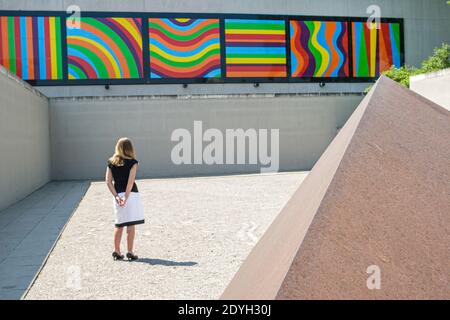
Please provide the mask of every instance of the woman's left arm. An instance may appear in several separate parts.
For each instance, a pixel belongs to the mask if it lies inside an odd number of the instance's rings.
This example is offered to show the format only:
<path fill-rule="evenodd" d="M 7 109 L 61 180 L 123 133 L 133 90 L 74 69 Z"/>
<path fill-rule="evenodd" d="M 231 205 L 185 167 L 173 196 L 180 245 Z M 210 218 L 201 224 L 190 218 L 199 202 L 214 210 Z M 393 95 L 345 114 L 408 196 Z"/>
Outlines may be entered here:
<path fill-rule="evenodd" d="M 125 196 L 123 203 L 123 205 L 125 205 L 130 194 L 132 189 L 135 182 L 136 175 L 138 167 L 138 163 L 134 164 L 130 171 L 126 189 Z"/>

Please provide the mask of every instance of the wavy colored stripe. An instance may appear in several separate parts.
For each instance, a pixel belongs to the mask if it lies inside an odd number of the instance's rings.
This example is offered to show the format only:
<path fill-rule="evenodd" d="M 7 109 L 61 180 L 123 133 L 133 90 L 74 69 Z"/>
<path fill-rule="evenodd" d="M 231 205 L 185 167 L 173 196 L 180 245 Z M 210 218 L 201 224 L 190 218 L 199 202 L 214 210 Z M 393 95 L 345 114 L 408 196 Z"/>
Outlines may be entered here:
<path fill-rule="evenodd" d="M 330 58 L 327 69 L 324 74 L 325 77 L 332 77 L 332 76 L 336 77 L 339 71 L 338 66 L 342 62 L 339 55 L 339 47 L 337 43 L 337 39 L 339 38 L 341 26 L 341 23 L 332 22 L 325 23 L 325 37 Z"/>
<path fill-rule="evenodd" d="M 338 66 L 344 62 L 340 59 L 339 48 L 337 42 L 338 38 L 340 34 L 341 27 L 341 23 L 335 22 L 324 23 L 326 29 L 325 33 L 326 35 L 326 39 L 330 55 L 330 59 L 328 67 L 324 75 L 326 77 L 332 77 L 332 76 L 336 77 L 339 71 Z"/>
<path fill-rule="evenodd" d="M 187 36 L 191 35 L 204 33 L 207 29 L 215 29 L 219 28 L 219 20 L 215 19 L 209 20 L 203 20 L 199 19 L 197 23 L 185 26 L 174 26 L 171 22 L 164 19 L 149 19 L 149 28 L 154 28 L 175 36 Z"/>
<path fill-rule="evenodd" d="M 176 56 L 169 54 L 160 48 L 150 44 L 150 48 L 151 54 L 157 54 L 162 57 L 163 57 L 168 60 L 171 60 L 179 62 L 190 62 L 197 61 L 210 54 L 213 52 L 219 52 L 220 54 L 220 44 L 213 44 L 204 49 L 198 53 L 188 56 Z"/>
<path fill-rule="evenodd" d="M 149 41 L 151 78 L 200 78 L 220 75 L 220 33 L 218 19 L 192 19 L 180 24 L 178 20 L 171 20 L 170 22 L 166 19 L 149 19 Z"/>
<path fill-rule="evenodd" d="M 182 50 L 177 50 L 177 47 L 171 46 L 170 47 L 163 43 L 158 42 L 154 39 L 152 39 L 150 44 L 151 48 L 154 47 L 159 48 L 165 52 L 165 53 L 174 57 L 186 58 L 193 57 L 198 54 L 200 54 L 205 51 L 212 50 L 218 48 L 220 48 L 220 44 L 218 40 L 214 38 L 208 41 L 200 43 L 198 46 L 189 51 Z"/>
<path fill-rule="evenodd" d="M 217 65 L 215 66 L 220 66 L 220 56 L 216 54 L 211 56 L 197 64 L 193 64 L 188 67 L 184 66 L 183 67 L 179 67 L 179 66 L 167 63 L 165 61 L 156 59 L 153 62 L 151 67 L 156 66 L 163 67 L 171 71 L 183 73 L 184 72 L 190 72 L 196 70 L 201 70 L 205 68 L 205 66 L 212 64 Z"/>
<path fill-rule="evenodd" d="M 217 29 L 219 26 L 219 19 L 192 19 L 190 23 L 180 24 L 175 24 L 172 20 L 168 19 L 149 19 L 149 25 L 154 24 L 158 25 L 165 30 L 171 33 L 180 35 L 191 34 L 200 31 L 203 27 L 214 25 Z"/>
<path fill-rule="evenodd" d="M 183 42 L 172 40 L 164 35 L 157 34 L 153 33 L 149 43 L 159 43 L 159 45 L 167 47 L 175 51 L 180 52 L 191 52 L 196 50 L 199 46 L 203 46 L 206 43 L 220 43 L 220 39 L 218 38 L 217 33 L 213 32 L 214 33 L 206 34 L 198 38 L 199 40 L 197 41 Z"/>
<path fill-rule="evenodd" d="M 325 24 L 320 23 L 322 22 L 315 21 L 314 23 L 314 27 L 316 31 L 315 36 L 315 38 L 313 38 L 313 45 L 314 43 L 314 39 L 316 40 L 315 43 L 317 44 L 316 48 L 319 52 L 321 55 L 321 64 L 318 69 L 317 74 L 320 78 L 324 76 L 326 71 L 329 66 L 330 58 L 330 50 L 327 44 L 325 36 Z"/>
<path fill-rule="evenodd" d="M 309 44 L 309 40 L 311 35 L 310 31 L 305 22 L 301 21 L 302 22 L 298 22 L 299 28 L 300 37 L 299 42 L 294 48 L 298 50 L 303 58 L 305 64 L 301 67 L 300 72 L 297 76 L 305 76 L 310 77 L 314 76 L 314 72 L 316 68 L 316 61 L 314 56 L 308 48 Z"/>
<path fill-rule="evenodd" d="M 165 78 L 169 77 L 172 78 L 200 78 L 205 77 L 212 72 L 216 71 L 220 71 L 220 61 L 216 60 L 206 61 L 200 66 L 199 64 L 198 68 L 189 69 L 185 69 L 181 70 L 176 68 L 171 68 L 170 66 L 160 65 L 157 64 L 153 65 L 151 69 L 152 73 Z"/>
<path fill-rule="evenodd" d="M 186 41 L 195 39 L 202 34 L 207 31 L 213 29 L 219 32 L 219 28 L 217 24 L 210 24 L 203 27 L 197 31 L 192 33 L 187 34 L 183 32 L 176 32 L 178 33 L 171 32 L 165 29 L 166 28 L 162 25 L 157 24 L 153 23 L 149 23 L 149 29 L 155 29 L 160 31 L 168 36 L 169 38 L 177 40 L 184 40 Z"/>
<path fill-rule="evenodd" d="M 181 68 L 189 68 L 191 67 L 199 64 L 204 60 L 211 56 L 220 54 L 220 51 L 221 50 L 218 49 L 208 52 L 194 60 L 190 61 L 181 61 L 170 59 L 167 58 L 155 52 L 152 52 L 151 58 L 151 62 L 154 59 L 162 61 L 167 64 Z"/>

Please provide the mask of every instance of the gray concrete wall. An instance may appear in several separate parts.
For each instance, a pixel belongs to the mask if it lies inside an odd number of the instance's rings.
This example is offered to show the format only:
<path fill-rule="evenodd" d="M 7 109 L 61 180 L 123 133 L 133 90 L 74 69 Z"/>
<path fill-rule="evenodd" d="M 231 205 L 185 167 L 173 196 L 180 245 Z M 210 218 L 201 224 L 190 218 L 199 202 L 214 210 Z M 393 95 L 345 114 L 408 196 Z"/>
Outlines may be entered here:
<path fill-rule="evenodd" d="M 0 210 L 23 198 L 36 189 L 47 183 L 50 179 L 50 145 L 49 122 L 49 108 L 48 99 L 44 97 L 37 91 L 30 86 L 9 73 L 4 68 L 0 67 L 0 153 L 1 157 L 0 174 Z"/>
<path fill-rule="evenodd" d="M 171 141 L 171 133 L 178 128 L 186 128 L 192 132 L 194 120 L 203 120 L 203 129 L 216 128 L 220 130 L 241 128 L 270 129 L 280 129 L 280 170 L 309 170 L 314 164 L 362 99 L 362 95 L 304 96 L 273 96 L 200 97 L 168 98 L 142 97 L 126 98 L 104 98 L 50 99 L 52 155 L 52 173 L 54 179 L 74 179 L 103 178 L 106 166 L 106 160 L 112 155 L 115 142 L 120 136 L 127 136 L 134 141 L 140 163 L 139 177 L 183 176 L 259 172 L 260 165 L 175 165 L 171 160 L 171 150 L 177 143 Z"/>
<path fill-rule="evenodd" d="M 410 78 L 410 89 L 414 91 L 428 99 L 440 105 L 450 111 L 450 69 L 446 69 L 438 72 L 431 73 L 415 76 Z"/>
<path fill-rule="evenodd" d="M 410 65 L 420 65 L 421 61 L 433 53 L 433 48 L 439 46 L 444 42 L 450 42 L 450 7 L 445 0 L 299 0 L 185 0 L 110 0 L 106 1 L 102 0 L 0 0 L 0 9 L 9 10 L 65 10 L 69 5 L 76 4 L 83 10 L 92 11 L 175 12 L 244 13 L 310 15 L 343 16 L 367 16 L 366 10 L 369 5 L 376 4 L 380 6 L 382 17 L 405 18 L 405 43 L 406 63 Z M 80 88 L 73 87 L 62 90 L 43 88 L 44 92 L 49 96 L 59 96 L 63 94 L 67 96 L 83 95 L 87 96 L 112 94 L 101 87 Z M 302 85 L 295 85 L 287 89 L 285 85 L 278 87 L 277 91 L 285 93 L 294 91 L 298 93 L 307 91 L 320 92 L 333 92 L 337 89 L 332 86 L 328 86 L 322 90 L 317 86 L 306 87 Z M 181 86 L 165 85 L 159 85 L 155 88 L 147 89 L 134 86 L 127 88 L 127 95 L 140 95 L 142 90 L 159 91 L 163 92 L 172 91 L 179 91 Z M 231 92 L 236 93 L 244 91 L 251 93 L 255 90 L 249 85 L 244 86 L 228 84 L 213 88 L 208 85 L 209 90 L 222 93 Z M 364 83 L 357 85 L 338 85 L 340 92 L 352 92 L 357 89 L 360 93 L 365 87 Z M 273 92 L 273 86 L 260 87 L 258 92 Z M 201 94 L 205 86 L 192 86 L 195 93 Z"/>

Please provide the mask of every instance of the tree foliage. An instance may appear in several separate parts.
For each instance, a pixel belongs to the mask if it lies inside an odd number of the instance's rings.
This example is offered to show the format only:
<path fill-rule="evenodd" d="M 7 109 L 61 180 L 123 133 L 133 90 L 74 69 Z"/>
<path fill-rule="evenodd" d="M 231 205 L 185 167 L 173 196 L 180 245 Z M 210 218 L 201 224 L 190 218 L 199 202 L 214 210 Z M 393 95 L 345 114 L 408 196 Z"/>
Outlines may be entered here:
<path fill-rule="evenodd" d="M 441 47 L 434 48 L 434 53 L 429 57 L 423 61 L 420 68 L 417 68 L 413 66 L 403 66 L 399 68 L 392 67 L 390 70 L 383 72 L 383 76 L 384 75 L 406 87 L 409 87 L 410 81 L 410 77 L 415 75 L 433 72 L 445 69 L 450 68 L 450 44 L 443 43 Z M 370 92 L 371 86 L 365 90 Z"/>

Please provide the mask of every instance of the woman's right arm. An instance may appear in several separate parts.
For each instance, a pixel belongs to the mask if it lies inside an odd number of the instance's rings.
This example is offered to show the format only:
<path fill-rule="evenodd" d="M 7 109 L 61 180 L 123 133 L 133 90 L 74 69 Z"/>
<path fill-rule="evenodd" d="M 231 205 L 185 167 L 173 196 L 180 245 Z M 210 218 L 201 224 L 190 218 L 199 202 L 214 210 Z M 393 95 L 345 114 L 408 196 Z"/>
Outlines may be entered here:
<path fill-rule="evenodd" d="M 109 190 L 114 197 L 117 203 L 118 203 L 119 205 L 121 200 L 116 191 L 113 184 L 113 179 L 111 170 L 108 166 L 106 170 L 106 175 L 105 179 Z"/>

